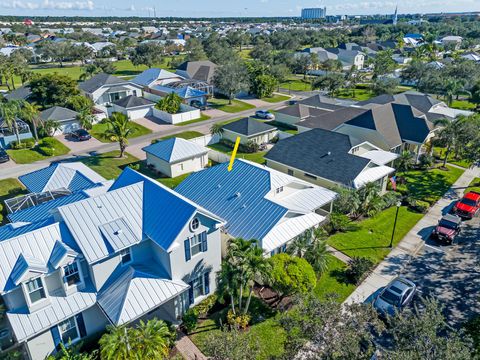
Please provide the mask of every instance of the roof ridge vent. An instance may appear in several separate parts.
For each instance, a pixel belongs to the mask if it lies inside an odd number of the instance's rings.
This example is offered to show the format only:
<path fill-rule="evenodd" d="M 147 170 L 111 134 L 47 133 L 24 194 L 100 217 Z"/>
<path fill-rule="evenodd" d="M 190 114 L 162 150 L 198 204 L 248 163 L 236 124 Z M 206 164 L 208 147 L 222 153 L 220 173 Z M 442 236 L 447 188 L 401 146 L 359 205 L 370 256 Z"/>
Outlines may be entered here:
<path fill-rule="evenodd" d="M 331 151 L 328 151 L 327 154 L 329 157 L 331 155 Z"/>
<path fill-rule="evenodd" d="M 119 235 L 123 233 L 123 230 L 122 229 L 118 229 L 114 231 L 114 235 Z"/>
<path fill-rule="evenodd" d="M 236 192 L 235 195 L 235 197 L 239 198 L 241 195 L 241 193 L 240 192 Z"/>

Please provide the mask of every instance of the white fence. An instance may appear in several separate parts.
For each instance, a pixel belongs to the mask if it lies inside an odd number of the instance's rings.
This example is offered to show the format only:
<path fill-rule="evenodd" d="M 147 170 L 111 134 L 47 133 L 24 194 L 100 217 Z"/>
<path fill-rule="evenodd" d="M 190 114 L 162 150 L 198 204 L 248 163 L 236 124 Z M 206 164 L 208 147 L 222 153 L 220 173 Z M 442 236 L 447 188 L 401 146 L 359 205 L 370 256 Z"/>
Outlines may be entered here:
<path fill-rule="evenodd" d="M 219 142 L 220 140 L 220 136 L 218 135 L 213 135 L 213 136 L 210 134 L 191 139 L 188 140 L 202 146 L 206 146 L 214 144 Z"/>
<path fill-rule="evenodd" d="M 215 150 L 210 149 L 208 155 L 209 159 L 213 161 L 218 163 L 222 163 L 229 162 L 231 157 L 232 156 Z"/>

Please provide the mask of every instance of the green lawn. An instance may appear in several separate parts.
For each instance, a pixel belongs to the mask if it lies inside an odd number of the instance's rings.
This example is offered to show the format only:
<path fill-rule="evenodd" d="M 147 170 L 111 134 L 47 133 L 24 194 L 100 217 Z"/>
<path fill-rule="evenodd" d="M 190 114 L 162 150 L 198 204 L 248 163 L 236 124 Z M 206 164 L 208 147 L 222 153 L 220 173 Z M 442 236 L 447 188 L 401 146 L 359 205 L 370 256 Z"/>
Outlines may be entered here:
<path fill-rule="evenodd" d="M 329 263 L 327 272 L 323 274 L 317 281 L 317 284 L 313 291 L 314 291 L 315 295 L 321 299 L 325 299 L 327 295 L 332 294 L 338 295 L 337 301 L 342 302 L 355 290 L 355 285 L 348 283 L 345 279 L 345 274 L 346 264 L 341 261 L 332 255 L 329 255 Z"/>
<path fill-rule="evenodd" d="M 197 131 L 185 131 L 176 134 L 170 135 L 160 138 L 160 140 L 164 140 L 176 137 L 178 138 L 187 139 L 187 140 L 190 139 L 203 136 L 205 135 Z"/>
<path fill-rule="evenodd" d="M 232 100 L 232 104 L 229 104 L 229 99 L 214 98 L 207 100 L 211 107 L 228 113 L 236 113 L 256 108 L 255 106 L 239 100 L 235 99 Z"/>
<path fill-rule="evenodd" d="M 10 178 L 8 179 L 0 180 L 0 226 L 7 222 L 7 217 L 6 219 L 7 211 L 4 205 L 4 201 L 11 198 L 27 193 L 26 189 L 23 186 L 17 179 Z"/>
<path fill-rule="evenodd" d="M 466 168 L 470 167 L 470 166 L 472 162 L 468 160 L 460 159 L 456 159 L 452 151 L 447 158 L 447 162 L 453 164 Z M 445 157 L 445 153 L 446 149 L 444 148 L 438 147 L 434 147 L 434 151 L 433 153 L 436 158 L 442 161 L 443 161 Z"/>
<path fill-rule="evenodd" d="M 276 103 L 288 100 L 290 99 L 290 96 L 278 94 L 274 93 L 271 97 L 267 97 L 261 98 L 261 100 L 270 103 Z"/>
<path fill-rule="evenodd" d="M 239 158 L 247 160 L 261 164 L 264 164 L 265 162 L 264 156 L 267 152 L 247 153 L 237 152 L 236 158 Z M 207 146 L 210 148 L 217 151 L 231 155 L 230 154 L 232 153 L 232 149 L 225 145 L 221 143 L 217 143 Z"/>
<path fill-rule="evenodd" d="M 278 323 L 276 314 L 258 298 L 252 297 L 250 309 L 252 313 L 257 314 L 265 318 L 263 319 L 252 320 L 253 324 L 248 328 L 248 334 L 252 339 L 256 339 L 261 353 L 257 360 L 267 360 L 281 355 L 284 351 L 285 333 L 283 329 Z M 190 338 L 202 352 L 206 353 L 206 343 L 210 334 L 219 334 L 220 330 L 220 323 L 225 324 L 225 316 L 226 310 L 221 311 L 213 314 L 207 319 L 202 321 L 195 331 L 189 335 Z M 255 319 L 256 315 L 251 317 Z M 240 336 L 246 336 L 245 333 Z"/>
<path fill-rule="evenodd" d="M 344 233 L 338 233 L 331 236 L 328 240 L 329 245 L 343 252 L 351 257 L 357 256 L 362 257 L 367 257 L 376 263 L 380 262 L 390 251 L 389 245 L 392 233 L 396 207 L 392 207 L 381 212 L 374 217 L 358 222 L 352 230 Z M 395 246 L 423 216 L 423 214 L 412 211 L 407 208 L 402 206 L 399 212 L 394 239 Z"/>
<path fill-rule="evenodd" d="M 465 189 L 464 193 L 466 193 L 470 191 L 473 191 L 480 192 L 480 178 L 476 177 L 478 178 L 473 179 L 471 183 L 470 183 L 468 188 L 466 189 Z"/>
<path fill-rule="evenodd" d="M 461 110 L 469 110 L 471 111 L 476 109 L 477 104 L 471 102 L 467 100 L 453 100 L 453 101 L 450 107 Z"/>
<path fill-rule="evenodd" d="M 14 149 L 7 150 L 7 152 L 15 163 L 20 164 L 27 164 L 35 162 L 41 160 L 47 159 L 51 157 L 64 155 L 69 153 L 70 149 L 58 140 L 53 137 L 54 147 L 54 154 L 51 156 L 47 156 L 43 154 L 38 151 L 38 147 L 42 145 L 43 139 L 40 140 L 38 146 L 34 148 L 30 149 L 26 149 L 12 150 Z"/>
<path fill-rule="evenodd" d="M 132 163 L 138 162 L 140 160 L 126 152 L 123 158 L 118 158 L 119 152 L 117 149 L 116 151 L 109 152 L 86 158 L 82 159 L 81 161 L 102 176 L 107 179 L 114 179 L 118 177 L 122 171 L 122 167 Z"/>
<path fill-rule="evenodd" d="M 105 122 L 101 122 L 96 124 L 95 124 L 89 132 L 94 137 L 98 140 L 105 143 L 116 142 L 108 139 L 103 136 L 103 135 L 108 128 L 108 124 Z M 139 124 L 132 121 L 129 126 L 135 130 L 128 136 L 129 139 L 145 135 L 152 133 L 151 130 Z"/>
<path fill-rule="evenodd" d="M 288 79 L 288 80 L 278 85 L 282 88 L 294 91 L 311 91 L 311 82 L 308 78 L 304 79 L 301 77 L 293 76 Z"/>
<path fill-rule="evenodd" d="M 188 121 L 177 124 L 174 125 L 178 126 L 183 126 L 188 125 L 194 123 L 205 121 L 211 119 L 211 117 L 202 113 L 202 114 L 200 118 Z"/>
<path fill-rule="evenodd" d="M 451 186 L 462 174 L 464 170 L 447 165 L 448 170 L 434 169 L 426 171 L 422 170 L 410 171 L 406 173 L 399 174 L 399 177 L 406 179 L 406 184 L 398 184 L 398 191 L 409 194 L 418 200 L 426 201 L 432 204 L 439 200 L 447 191 Z"/>
<path fill-rule="evenodd" d="M 336 97 L 355 100 L 358 101 L 363 101 L 368 100 L 373 97 L 376 96 L 367 88 L 356 88 L 354 95 L 352 89 L 342 89 L 335 94 Z"/>

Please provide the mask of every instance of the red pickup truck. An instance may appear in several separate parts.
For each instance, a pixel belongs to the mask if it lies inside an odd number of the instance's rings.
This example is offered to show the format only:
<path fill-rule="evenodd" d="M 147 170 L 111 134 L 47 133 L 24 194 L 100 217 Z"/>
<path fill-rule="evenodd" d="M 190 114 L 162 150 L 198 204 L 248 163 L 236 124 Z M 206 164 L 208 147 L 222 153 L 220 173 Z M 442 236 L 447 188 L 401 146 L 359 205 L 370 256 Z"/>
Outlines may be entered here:
<path fill-rule="evenodd" d="M 471 191 L 465 194 L 463 198 L 454 205 L 453 210 L 454 213 L 463 218 L 470 219 L 477 215 L 480 210 L 480 192 Z"/>

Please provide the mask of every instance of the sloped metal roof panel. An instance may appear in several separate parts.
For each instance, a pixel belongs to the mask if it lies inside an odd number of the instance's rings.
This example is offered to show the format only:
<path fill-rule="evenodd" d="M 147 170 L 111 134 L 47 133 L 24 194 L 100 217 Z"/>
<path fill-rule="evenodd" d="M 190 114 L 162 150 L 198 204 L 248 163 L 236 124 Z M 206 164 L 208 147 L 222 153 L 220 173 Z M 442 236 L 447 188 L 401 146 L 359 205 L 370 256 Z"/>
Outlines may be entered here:
<path fill-rule="evenodd" d="M 166 140 L 160 141 L 156 143 L 143 148 L 144 151 L 167 162 L 172 163 L 182 160 L 188 159 L 208 153 L 208 149 L 203 146 L 197 144 L 187 140 L 179 138 L 171 138 Z"/>
<path fill-rule="evenodd" d="M 137 266 L 127 268 L 108 286 L 103 288 L 98 295 L 98 303 L 111 321 L 116 325 L 121 325 L 136 319 L 179 295 L 188 289 L 189 285 L 180 280 L 176 281 L 160 277 L 153 271 L 146 267 Z"/>
<path fill-rule="evenodd" d="M 59 241 L 56 241 L 49 260 L 50 265 L 55 269 L 57 269 L 66 256 L 70 256 L 74 257 L 78 256 L 78 253 L 67 245 L 66 244 Z"/>
<path fill-rule="evenodd" d="M 7 316 L 16 338 L 20 342 L 37 335 L 42 332 L 75 315 L 89 308 L 95 304 L 96 300 L 96 294 L 92 291 L 88 291 L 76 292 L 66 297 L 60 292 L 53 294 L 49 297 L 51 304 L 43 309 L 30 313 L 24 309 L 15 310 L 7 312 Z"/>
<path fill-rule="evenodd" d="M 116 219 L 101 225 L 99 227 L 101 233 L 109 243 L 115 252 L 124 249 L 128 247 L 133 243 L 140 242 L 141 238 L 136 237 L 135 233 L 132 231 L 126 221 L 122 218 Z"/>
<path fill-rule="evenodd" d="M 271 188 L 269 171 L 240 160 L 236 160 L 231 172 L 227 170 L 228 164 L 224 163 L 192 174 L 177 187 L 176 191 L 221 217 L 227 221 L 226 229 L 231 236 L 261 240 L 287 212 L 287 209 L 265 198 Z"/>
<path fill-rule="evenodd" d="M 46 226 L 53 224 L 56 221 L 51 217 L 47 218 L 38 222 L 30 223 L 31 222 L 25 223 L 10 223 L 0 227 L 0 241 L 6 240 L 12 238 L 22 235 L 40 228 Z"/>
<path fill-rule="evenodd" d="M 73 203 L 59 208 L 60 213 L 69 229 L 76 240 L 89 264 L 109 256 L 113 251 L 107 245 L 101 232 L 99 226 L 119 218 L 124 218 L 129 227 L 135 235 L 131 240 L 133 245 L 143 238 L 142 228 L 143 224 L 143 183 L 137 183 L 98 196 Z"/>

